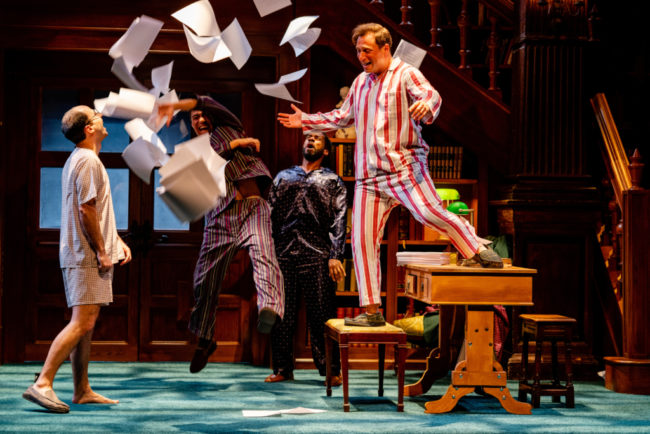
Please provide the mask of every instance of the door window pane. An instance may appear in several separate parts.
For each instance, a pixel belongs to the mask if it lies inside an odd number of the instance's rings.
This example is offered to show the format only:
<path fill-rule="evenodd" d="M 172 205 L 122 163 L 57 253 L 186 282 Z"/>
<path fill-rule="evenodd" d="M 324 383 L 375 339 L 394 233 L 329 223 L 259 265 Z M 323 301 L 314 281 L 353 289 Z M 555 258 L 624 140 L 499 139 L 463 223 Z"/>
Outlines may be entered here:
<path fill-rule="evenodd" d="M 79 104 L 80 98 L 78 90 L 66 89 L 42 89 L 42 98 L 41 141 L 41 149 L 44 151 L 65 151 L 70 152 L 74 149 L 75 145 L 66 138 L 61 131 L 61 120 L 66 111 Z"/>
<path fill-rule="evenodd" d="M 154 177 L 154 230 L 189 230 L 189 223 L 180 222 L 155 191 L 155 188 L 159 187 L 160 176 L 158 170 L 154 170 Z"/>
<path fill-rule="evenodd" d="M 163 126 L 157 134 L 165 145 L 168 153 L 173 154 L 174 150 L 174 146 L 190 139 L 190 135 L 191 125 L 189 112 L 180 111 L 173 119 L 169 127 Z"/>
<path fill-rule="evenodd" d="M 62 167 L 41 167 L 40 188 L 40 207 L 39 224 L 40 228 L 60 229 L 61 202 L 61 183 Z M 107 169 L 110 182 L 117 229 L 122 230 L 128 229 L 128 222 L 129 174 L 127 169 Z"/>
<path fill-rule="evenodd" d="M 129 218 L 128 214 L 129 202 L 129 169 L 119 169 L 109 168 L 107 171 L 110 181 L 112 197 L 117 229 L 120 230 L 124 230 L 128 229 L 128 224 Z"/>
<path fill-rule="evenodd" d="M 61 200 L 61 181 L 62 167 L 41 167 L 40 186 L 40 205 L 39 224 L 40 228 L 51 228 L 60 229 Z"/>

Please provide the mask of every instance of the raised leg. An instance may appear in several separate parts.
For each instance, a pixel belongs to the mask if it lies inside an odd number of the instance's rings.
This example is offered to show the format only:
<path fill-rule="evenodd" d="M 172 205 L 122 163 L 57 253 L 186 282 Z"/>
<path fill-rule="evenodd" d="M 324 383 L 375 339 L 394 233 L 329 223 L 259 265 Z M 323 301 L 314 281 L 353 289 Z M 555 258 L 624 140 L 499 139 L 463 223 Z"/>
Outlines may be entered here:
<path fill-rule="evenodd" d="M 378 392 L 378 396 L 382 397 L 384 393 L 383 385 L 384 381 L 384 376 L 385 354 L 385 344 L 378 344 L 378 354 L 379 358 L 378 365 L 379 383 Z"/>

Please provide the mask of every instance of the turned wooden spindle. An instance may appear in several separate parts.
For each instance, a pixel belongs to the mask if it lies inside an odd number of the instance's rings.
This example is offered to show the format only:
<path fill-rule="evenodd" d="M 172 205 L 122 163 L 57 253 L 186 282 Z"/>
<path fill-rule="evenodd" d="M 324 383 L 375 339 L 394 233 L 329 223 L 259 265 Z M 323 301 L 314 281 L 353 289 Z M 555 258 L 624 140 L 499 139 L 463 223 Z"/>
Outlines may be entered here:
<path fill-rule="evenodd" d="M 430 27 L 431 41 L 429 47 L 430 49 L 434 50 L 437 54 L 442 55 L 443 53 L 443 48 L 439 41 L 439 37 L 441 30 L 439 27 L 439 23 L 440 9 L 441 0 L 428 0 L 430 6 L 431 20 L 431 29 Z"/>
<path fill-rule="evenodd" d="M 410 32 L 414 31 L 413 30 L 414 26 L 410 20 L 411 12 L 412 8 L 410 4 L 410 0 L 402 0 L 400 9 L 402 14 L 402 20 L 400 23 L 400 27 Z"/>
<path fill-rule="evenodd" d="M 635 190 L 641 189 L 641 185 L 642 171 L 644 166 L 641 155 L 638 149 L 635 149 L 634 153 L 630 159 L 631 161 L 628 167 L 630 172 L 631 181 L 632 185 L 630 189 Z"/>
<path fill-rule="evenodd" d="M 488 16 L 491 26 L 488 42 L 489 70 L 488 74 L 489 76 L 489 91 L 497 94 L 500 96 L 501 92 L 496 82 L 498 74 L 497 55 L 498 38 L 497 35 L 497 17 L 490 13 Z"/>
<path fill-rule="evenodd" d="M 460 13 L 457 20 L 457 24 L 459 28 L 460 40 L 460 48 L 459 52 L 460 56 L 460 63 L 458 68 L 466 72 L 470 72 L 470 67 L 468 63 L 468 56 L 470 52 L 469 45 L 469 33 L 470 27 L 468 11 L 468 0 L 463 0 Z"/>

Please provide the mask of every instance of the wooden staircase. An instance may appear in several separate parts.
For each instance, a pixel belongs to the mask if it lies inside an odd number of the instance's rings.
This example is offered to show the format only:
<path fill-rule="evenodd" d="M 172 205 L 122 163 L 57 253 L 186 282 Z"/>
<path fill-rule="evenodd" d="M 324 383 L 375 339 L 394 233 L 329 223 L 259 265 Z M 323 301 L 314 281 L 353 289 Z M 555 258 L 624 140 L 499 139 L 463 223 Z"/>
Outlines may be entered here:
<path fill-rule="evenodd" d="M 604 94 L 597 94 L 591 101 L 603 139 L 602 153 L 615 200 L 610 201 L 609 208 L 612 222 L 609 228 L 609 234 L 600 237 L 606 257 L 600 267 L 600 275 L 593 280 L 599 285 L 611 282 L 610 291 L 600 289 L 599 293 L 608 330 L 615 343 L 615 355 L 605 358 L 606 374 L 606 387 L 619 393 L 650 394 L 650 266 L 650 252 L 647 247 L 650 235 L 650 191 L 640 187 L 643 165 L 637 149 L 629 162 Z M 610 299 L 615 292 L 619 303 Z M 609 291 L 610 300 L 606 300 Z"/>

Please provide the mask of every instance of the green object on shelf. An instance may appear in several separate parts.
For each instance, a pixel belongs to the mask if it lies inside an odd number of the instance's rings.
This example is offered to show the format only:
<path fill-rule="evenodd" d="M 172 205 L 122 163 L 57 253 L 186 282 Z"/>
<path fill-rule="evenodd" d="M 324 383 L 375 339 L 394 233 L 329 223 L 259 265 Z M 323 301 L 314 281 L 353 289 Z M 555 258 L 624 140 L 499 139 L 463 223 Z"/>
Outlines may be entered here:
<path fill-rule="evenodd" d="M 441 200 L 445 201 L 452 200 L 456 200 L 460 199 L 460 195 L 458 191 L 459 190 L 448 188 L 437 188 L 436 190 L 441 199 Z"/>
<path fill-rule="evenodd" d="M 470 212 L 466 211 L 470 208 L 464 202 L 460 201 L 455 201 L 447 206 L 447 210 L 455 214 L 460 215 L 466 215 Z"/>

